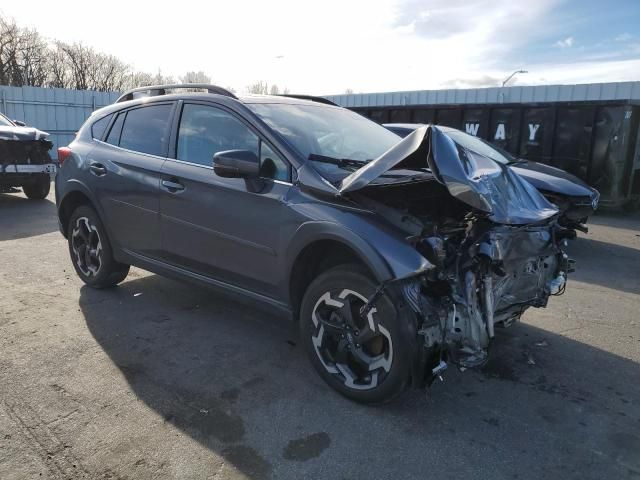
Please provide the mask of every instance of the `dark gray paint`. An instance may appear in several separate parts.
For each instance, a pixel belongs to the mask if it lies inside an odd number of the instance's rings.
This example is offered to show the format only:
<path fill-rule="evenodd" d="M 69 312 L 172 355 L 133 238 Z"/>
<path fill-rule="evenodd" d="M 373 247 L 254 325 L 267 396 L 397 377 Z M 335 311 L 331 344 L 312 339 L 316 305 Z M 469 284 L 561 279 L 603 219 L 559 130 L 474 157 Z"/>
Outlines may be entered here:
<path fill-rule="evenodd" d="M 154 97 L 118 103 L 97 111 L 81 129 L 75 141 L 70 144 L 73 153 L 59 173 L 56 182 L 57 204 L 61 205 L 71 192 L 82 191 L 103 216 L 117 260 L 142 266 L 151 270 L 205 282 L 285 308 L 289 305 L 289 275 L 297 256 L 307 245 L 320 240 L 336 240 L 351 248 L 369 267 L 379 282 L 406 277 L 429 268 L 431 264 L 406 241 L 406 235 L 380 216 L 355 205 L 302 159 L 296 151 L 239 100 L 224 96 L 192 93 Z M 253 181 L 218 177 L 211 168 L 175 160 L 175 140 L 180 102 L 186 99 L 225 109 L 247 125 L 264 141 L 268 142 L 293 168 L 292 184 L 269 180 Z M 91 139 L 90 124 L 116 111 L 156 102 L 175 102 L 177 106 L 166 158 L 132 152 Z M 438 165 L 443 179 L 454 196 L 459 195 L 454 179 L 461 169 L 458 158 L 445 156 Z M 397 162 L 406 156 L 425 162 L 421 148 L 423 138 L 417 138 L 410 144 L 402 142 L 394 149 Z M 460 198 L 469 202 L 469 194 L 477 200 L 485 195 L 466 178 L 459 178 L 466 192 Z M 106 169 L 107 174 L 99 176 L 91 172 L 90 164 L 98 164 Z M 556 213 L 545 204 L 540 204 L 541 219 Z M 299 103 L 304 100 L 281 97 L 276 102 Z M 497 211 L 495 221 L 514 221 Z M 249 102 L 274 102 L 274 98 L 252 98 Z M 180 189 L 169 188 L 175 184 L 182 185 Z"/>
<path fill-rule="evenodd" d="M 70 193 L 80 191 L 87 196 L 104 219 L 117 259 L 163 273 L 204 282 L 286 308 L 289 302 L 289 275 L 297 255 L 310 243 L 320 240 L 337 240 L 353 249 L 369 267 L 379 281 L 404 277 L 425 269 L 430 265 L 404 238 L 402 233 L 391 228 L 370 212 L 354 207 L 347 200 L 335 197 L 337 190 L 298 157 L 294 150 L 239 101 L 230 98 L 199 94 L 187 95 L 189 100 L 225 109 L 249 126 L 287 160 L 294 169 L 294 182 L 254 181 L 218 177 L 211 168 L 175 160 L 175 136 L 178 114 L 174 116 L 168 156 L 164 158 L 128 151 L 91 138 L 90 124 L 117 110 L 156 102 L 179 101 L 186 97 L 182 94 L 122 102 L 97 111 L 79 132 L 75 141 L 69 144 L 73 152 L 56 178 L 56 198 L 59 207 Z M 102 165 L 108 172 L 100 177 L 91 173 L 90 164 Z M 185 188 L 174 192 L 162 185 L 163 180 L 179 183 Z M 277 102 L 298 103 L 303 101 L 282 97 Z"/>

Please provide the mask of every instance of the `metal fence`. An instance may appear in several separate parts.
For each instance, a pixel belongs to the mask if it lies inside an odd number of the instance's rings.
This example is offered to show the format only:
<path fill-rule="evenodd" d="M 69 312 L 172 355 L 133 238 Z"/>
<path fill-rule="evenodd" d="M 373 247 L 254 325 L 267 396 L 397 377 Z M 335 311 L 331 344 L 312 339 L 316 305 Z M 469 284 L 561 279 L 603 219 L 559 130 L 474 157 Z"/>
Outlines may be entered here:
<path fill-rule="evenodd" d="M 0 86 L 0 111 L 11 119 L 22 121 L 29 125 L 52 134 L 49 139 L 55 144 L 51 153 L 52 159 L 56 157 L 57 147 L 66 145 L 72 141 L 78 129 L 94 110 L 113 103 L 119 97 L 119 92 L 108 92 L 86 91 L 52 88 Z"/>
<path fill-rule="evenodd" d="M 327 95 L 324 97 L 346 108 L 396 106 L 419 105 L 438 105 L 520 103 L 570 102 L 583 101 L 625 101 L 640 100 L 640 81 L 633 82 L 597 83 L 591 84 L 526 86 L 462 89 L 427 90 L 353 94 Z"/>

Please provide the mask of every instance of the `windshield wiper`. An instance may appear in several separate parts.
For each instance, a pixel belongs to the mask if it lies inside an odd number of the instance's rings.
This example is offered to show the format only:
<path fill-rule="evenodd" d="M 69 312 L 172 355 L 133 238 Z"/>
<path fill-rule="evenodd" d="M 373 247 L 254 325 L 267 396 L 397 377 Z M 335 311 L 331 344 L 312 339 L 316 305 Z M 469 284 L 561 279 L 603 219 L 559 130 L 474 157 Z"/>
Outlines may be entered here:
<path fill-rule="evenodd" d="M 351 166 L 356 167 L 360 167 L 366 164 L 368 161 L 349 159 L 342 159 L 313 153 L 308 156 L 308 160 L 315 161 L 332 164 L 341 167 L 347 167 Z"/>
<path fill-rule="evenodd" d="M 515 165 L 524 164 L 528 163 L 528 160 L 524 159 L 515 159 L 513 160 L 508 162 L 507 165 Z"/>

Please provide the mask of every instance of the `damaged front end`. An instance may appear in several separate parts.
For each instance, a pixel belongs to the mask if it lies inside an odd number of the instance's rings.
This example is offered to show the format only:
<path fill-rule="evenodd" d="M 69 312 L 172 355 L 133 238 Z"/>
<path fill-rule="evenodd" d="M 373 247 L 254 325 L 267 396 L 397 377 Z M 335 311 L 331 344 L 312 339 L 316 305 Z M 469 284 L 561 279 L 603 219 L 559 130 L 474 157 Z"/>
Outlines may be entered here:
<path fill-rule="evenodd" d="M 354 172 L 342 181 L 340 193 L 382 216 L 406 234 L 406 238 L 430 264 L 428 268 L 408 277 L 394 280 L 416 318 L 418 337 L 421 347 L 422 375 L 417 384 L 430 382 L 449 361 L 462 368 L 478 367 L 487 360 L 488 350 L 496 326 L 510 326 L 528 307 L 546 307 L 549 296 L 563 294 L 572 263 L 561 247 L 575 232 L 558 224 L 558 210 L 534 188 L 506 166 L 461 147 L 435 127 L 421 127 L 380 157 Z M 373 297 L 363 308 L 362 314 L 376 302 Z"/>
<path fill-rule="evenodd" d="M 56 168 L 49 154 L 54 144 L 47 138 L 49 134 L 34 128 L 17 126 L 0 126 L 0 188 L 4 187 L 20 185 L 30 180 L 34 174 L 45 174 L 51 177 L 55 176 Z"/>

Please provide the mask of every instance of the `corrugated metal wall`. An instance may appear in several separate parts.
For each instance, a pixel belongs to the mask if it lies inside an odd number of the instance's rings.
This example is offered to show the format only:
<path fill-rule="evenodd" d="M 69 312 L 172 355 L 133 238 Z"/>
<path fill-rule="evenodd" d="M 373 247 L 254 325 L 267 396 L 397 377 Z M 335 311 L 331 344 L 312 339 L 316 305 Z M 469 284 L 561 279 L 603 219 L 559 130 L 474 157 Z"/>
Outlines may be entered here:
<path fill-rule="evenodd" d="M 505 103 L 560 102 L 587 101 L 640 100 L 640 81 L 635 82 L 599 83 L 589 84 L 525 86 L 465 89 L 430 90 L 378 93 L 330 95 L 324 97 L 348 109 L 354 107 L 385 106 L 426 105 L 486 104 Z"/>
<path fill-rule="evenodd" d="M 85 91 L 51 88 L 0 86 L 0 111 L 11 119 L 20 120 L 31 126 L 47 132 L 51 134 L 50 140 L 55 144 L 51 153 L 52 159 L 56 157 L 57 147 L 66 145 L 72 141 L 75 133 L 94 110 L 113 103 L 120 94 L 116 92 L 107 92 Z"/>

